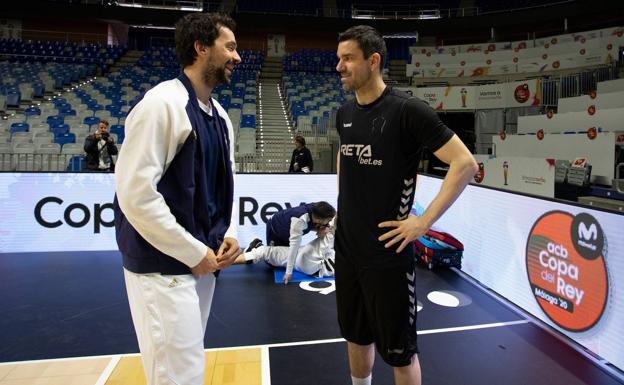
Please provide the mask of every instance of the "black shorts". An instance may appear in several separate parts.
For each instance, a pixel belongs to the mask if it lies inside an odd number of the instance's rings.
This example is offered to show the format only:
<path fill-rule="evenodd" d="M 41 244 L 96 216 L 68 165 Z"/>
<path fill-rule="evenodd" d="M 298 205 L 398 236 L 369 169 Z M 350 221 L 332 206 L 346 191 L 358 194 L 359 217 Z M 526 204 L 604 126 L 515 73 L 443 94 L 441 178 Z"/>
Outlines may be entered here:
<path fill-rule="evenodd" d="M 413 355 L 418 353 L 416 326 L 415 262 L 411 262 L 408 266 L 379 269 L 375 268 L 358 268 L 343 257 L 337 255 L 335 271 L 338 320 L 342 336 L 348 341 L 360 345 L 368 345 L 374 342 L 378 352 L 385 362 L 394 367 L 410 366 Z"/>

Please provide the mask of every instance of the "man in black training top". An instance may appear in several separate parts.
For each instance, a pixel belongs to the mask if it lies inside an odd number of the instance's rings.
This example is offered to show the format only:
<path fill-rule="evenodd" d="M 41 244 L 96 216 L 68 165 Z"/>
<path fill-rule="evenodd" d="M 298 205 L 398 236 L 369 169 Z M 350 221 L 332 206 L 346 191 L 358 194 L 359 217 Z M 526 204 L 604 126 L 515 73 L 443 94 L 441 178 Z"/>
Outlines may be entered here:
<path fill-rule="evenodd" d="M 421 377 L 416 338 L 415 262 L 411 241 L 423 235 L 456 199 L 477 171 L 477 165 L 472 155 L 456 135 L 440 121 L 435 112 L 423 101 L 385 85 L 381 73 L 387 52 L 383 38 L 373 27 L 355 26 L 339 35 L 337 68 L 344 90 L 355 92 L 355 99 L 347 101 L 338 111 L 336 123 L 340 136 L 340 147 L 338 158 L 339 194 L 335 244 L 336 258 L 336 278 L 338 318 L 342 335 L 347 341 L 352 381 L 354 385 L 370 385 L 375 347 L 382 358 L 394 368 L 396 385 L 421 384 Z M 424 146 L 450 166 L 440 191 L 420 218 L 409 214 L 413 204 L 418 162 Z"/>

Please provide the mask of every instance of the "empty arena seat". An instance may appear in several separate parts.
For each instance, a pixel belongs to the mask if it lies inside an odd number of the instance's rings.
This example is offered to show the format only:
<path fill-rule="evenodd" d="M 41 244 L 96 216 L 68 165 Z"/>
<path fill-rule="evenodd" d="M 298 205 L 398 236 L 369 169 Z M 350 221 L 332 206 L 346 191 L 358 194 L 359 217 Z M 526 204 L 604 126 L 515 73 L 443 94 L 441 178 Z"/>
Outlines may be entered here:
<path fill-rule="evenodd" d="M 75 143 L 76 136 L 72 133 L 66 133 L 62 134 L 56 134 L 54 138 L 54 142 L 59 144 L 62 145 L 69 143 Z"/>
<path fill-rule="evenodd" d="M 86 160 L 85 156 L 81 155 L 72 155 L 68 160 L 66 168 L 66 171 L 71 172 L 80 172 L 86 169 Z"/>
<path fill-rule="evenodd" d="M 570 162 L 566 160 L 562 160 L 558 159 L 555 162 L 555 182 L 559 183 L 563 183 L 566 182 L 567 178 L 568 171 L 570 167 Z"/>
<path fill-rule="evenodd" d="M 68 133 L 70 129 L 70 126 L 67 124 L 57 124 L 50 127 L 50 132 L 51 132 L 55 135 L 59 135 Z"/>
<path fill-rule="evenodd" d="M 10 133 L 23 132 L 27 132 L 29 129 L 29 125 L 26 123 L 12 123 L 9 130 Z"/>
<path fill-rule="evenodd" d="M 591 173 L 592 165 L 588 164 L 583 165 L 585 166 L 579 167 L 573 165 L 568 169 L 567 180 L 569 184 L 581 187 L 584 187 L 589 185 Z"/>
<path fill-rule="evenodd" d="M 88 125 L 90 126 L 97 125 L 100 121 L 100 117 L 90 116 L 84 118 L 83 123 Z"/>

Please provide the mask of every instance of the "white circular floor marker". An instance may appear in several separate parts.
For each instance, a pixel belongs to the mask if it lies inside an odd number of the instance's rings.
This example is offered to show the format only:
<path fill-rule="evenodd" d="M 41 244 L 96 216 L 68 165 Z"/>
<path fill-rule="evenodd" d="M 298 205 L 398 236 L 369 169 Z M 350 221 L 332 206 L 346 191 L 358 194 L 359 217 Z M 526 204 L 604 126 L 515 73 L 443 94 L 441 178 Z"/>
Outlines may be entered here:
<path fill-rule="evenodd" d="M 443 291 L 433 291 L 428 293 L 427 297 L 429 301 L 438 305 L 448 307 L 458 307 L 461 301 L 455 296 L 447 292 Z"/>

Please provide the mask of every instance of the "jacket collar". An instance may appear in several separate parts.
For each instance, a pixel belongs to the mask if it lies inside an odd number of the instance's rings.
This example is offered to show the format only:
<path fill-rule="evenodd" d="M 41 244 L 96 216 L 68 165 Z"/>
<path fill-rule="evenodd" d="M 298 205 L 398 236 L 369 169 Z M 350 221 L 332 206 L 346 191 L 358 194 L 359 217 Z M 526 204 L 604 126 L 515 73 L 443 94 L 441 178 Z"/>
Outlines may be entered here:
<path fill-rule="evenodd" d="M 189 95 L 189 98 L 190 102 L 193 106 L 195 108 L 200 109 L 196 93 L 194 89 L 190 80 L 183 70 L 181 70 L 179 75 L 177 78 L 185 87 Z"/>

